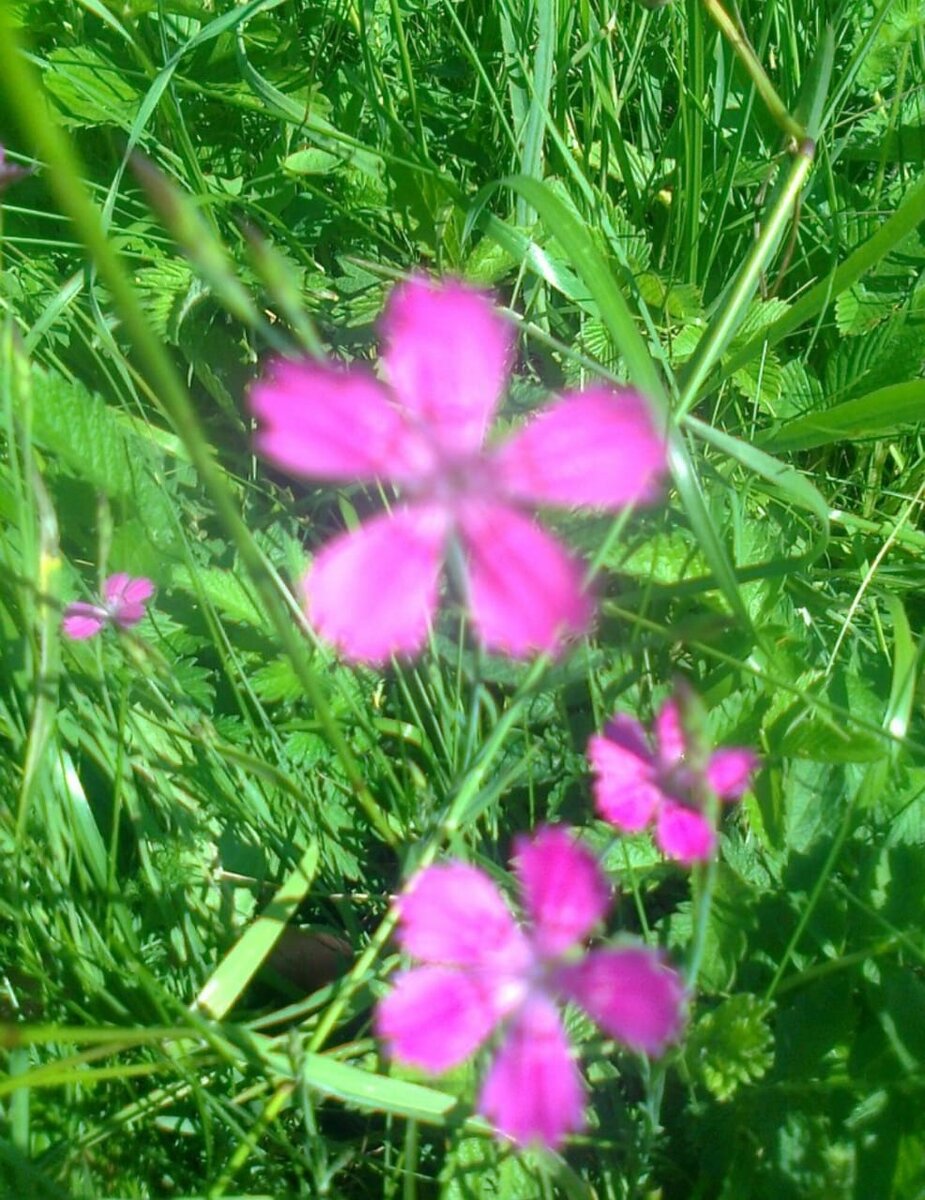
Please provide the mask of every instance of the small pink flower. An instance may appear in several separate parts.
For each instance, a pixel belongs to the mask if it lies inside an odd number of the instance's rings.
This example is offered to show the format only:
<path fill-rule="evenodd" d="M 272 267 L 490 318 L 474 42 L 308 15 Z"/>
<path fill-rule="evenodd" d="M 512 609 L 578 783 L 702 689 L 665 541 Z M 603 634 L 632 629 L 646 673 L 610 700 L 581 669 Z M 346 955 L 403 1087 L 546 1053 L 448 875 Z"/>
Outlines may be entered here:
<path fill-rule="evenodd" d="M 683 728 L 681 707 L 675 697 L 664 703 L 655 720 L 651 747 L 641 723 L 624 714 L 617 714 L 602 733 L 589 740 L 588 755 L 595 777 L 593 788 L 599 814 L 625 832 L 636 832 L 655 822 L 655 842 L 667 856 L 687 865 L 710 858 L 716 847 L 716 831 L 701 809 L 704 784 L 725 801 L 737 800 L 747 788 L 758 761 L 753 751 L 739 747 L 715 751 L 701 767 L 693 760 L 691 740 Z"/>
<path fill-rule="evenodd" d="M 569 1132 L 582 1129 L 585 1089 L 557 1009 L 559 1001 L 576 1001 L 605 1032 L 640 1052 L 656 1055 L 681 1032 L 685 992 L 680 978 L 655 952 L 643 947 L 582 951 L 581 944 L 609 908 L 609 886 L 595 857 L 561 828 L 546 826 L 531 840 L 519 838 L 513 863 L 530 927 L 519 928 L 496 885 L 482 870 L 459 862 L 430 867 L 417 874 L 397 903 L 400 920 L 398 937 L 403 950 L 424 964 L 398 974 L 393 991 L 378 1004 L 375 1027 L 396 1060 L 438 1074 L 458 1065 L 498 1030 L 498 1044 L 480 1094 L 478 1109 L 504 1134 L 520 1144 L 535 1142 L 555 1148 Z"/>
<path fill-rule="evenodd" d="M 5 148 L 0 144 L 0 195 L 9 187 L 18 182 L 32 173 L 33 167 L 25 167 L 7 159 Z"/>
<path fill-rule="evenodd" d="M 145 604 L 154 592 L 154 583 L 145 577 L 133 578 L 122 572 L 107 577 L 103 589 L 103 603 L 99 605 L 76 601 L 65 608 L 62 623 L 62 633 L 71 640 L 82 640 L 90 638 L 99 633 L 107 623 L 111 623 L 121 628 L 129 628 L 137 624 L 145 614 Z"/>
<path fill-rule="evenodd" d="M 275 464 L 298 475 L 336 481 L 385 481 L 401 489 L 403 502 L 330 543 L 317 555 L 303 585 L 312 624 L 350 659 L 374 663 L 422 649 L 437 606 L 443 557 L 452 543 L 460 548 L 466 601 L 480 639 L 490 647 L 518 656 L 560 648 L 564 638 L 585 631 L 593 613 L 580 564 L 523 509 L 538 504 L 616 509 L 653 499 L 666 462 L 665 441 L 645 400 L 635 392 L 598 386 L 559 399 L 496 449 L 484 443 L 507 379 L 512 357 L 512 331 L 485 296 L 455 281 L 436 283 L 418 277 L 394 289 L 384 320 L 383 383 L 359 365 L 347 370 L 317 362 L 277 360 L 250 392 L 250 406 L 259 423 L 257 449 Z"/>

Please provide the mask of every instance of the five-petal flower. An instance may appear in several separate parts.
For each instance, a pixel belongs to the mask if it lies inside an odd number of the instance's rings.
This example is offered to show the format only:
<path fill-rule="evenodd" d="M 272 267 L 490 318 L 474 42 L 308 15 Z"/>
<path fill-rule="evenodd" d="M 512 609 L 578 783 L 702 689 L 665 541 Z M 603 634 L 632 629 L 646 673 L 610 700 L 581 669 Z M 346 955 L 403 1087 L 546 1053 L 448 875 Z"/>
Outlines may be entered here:
<path fill-rule="evenodd" d="M 76 602 L 69 604 L 63 612 L 62 631 L 66 637 L 72 640 L 83 640 L 94 636 L 100 632 L 106 624 L 111 623 L 121 628 L 129 628 L 140 622 L 145 614 L 145 604 L 154 592 L 154 584 L 150 579 L 143 577 L 134 578 L 124 573 L 116 573 L 106 578 L 103 588 L 103 602 L 99 604 Z"/>
<path fill-rule="evenodd" d="M 642 724 L 626 714 L 617 714 L 601 733 L 589 739 L 588 755 L 595 777 L 593 787 L 598 814 L 625 832 L 638 832 L 654 821 L 656 843 L 667 856 L 687 865 L 710 858 L 716 846 L 716 831 L 702 809 L 703 787 L 707 786 L 723 801 L 737 800 L 747 788 L 758 760 L 750 749 L 734 747 L 715 751 L 699 766 L 691 752 L 691 740 L 684 728 L 681 707 L 676 697 L 668 699 L 656 715 L 651 746 Z"/>
<path fill-rule="evenodd" d="M 480 869 L 458 862 L 424 868 L 398 900 L 399 941 L 404 951 L 423 964 L 400 973 L 391 992 L 378 1005 L 375 1028 L 396 1060 L 438 1074 L 464 1061 L 498 1029 L 498 1044 L 482 1087 L 478 1108 L 502 1133 L 520 1144 L 535 1142 L 553 1147 L 583 1126 L 584 1088 L 556 1004 L 571 1000 L 580 1005 L 602 1029 L 637 1051 L 657 1055 L 680 1033 L 685 996 L 681 977 L 655 952 L 639 946 L 582 951 L 582 943 L 609 908 L 609 885 L 595 857 L 561 827 L 544 827 L 531 839 L 519 838 L 513 863 L 530 925 L 520 928 L 492 880 Z"/>
<path fill-rule="evenodd" d="M 258 421 L 257 448 L 270 461 L 298 475 L 335 481 L 385 481 L 399 488 L 403 498 L 392 510 L 331 541 L 318 553 L 303 585 L 312 624 L 349 659 L 374 663 L 422 649 L 438 602 L 442 561 L 452 545 L 459 549 L 461 591 L 478 634 L 486 646 L 517 656 L 559 650 L 565 638 L 585 631 L 593 612 L 580 563 L 532 520 L 530 505 L 591 506 L 613 510 L 653 499 L 666 463 L 666 443 L 647 402 L 635 391 L 598 386 L 562 398 L 495 449 L 484 443 L 507 379 L 512 358 L 512 330 L 485 296 L 456 281 L 432 282 L 416 277 L 395 289 L 384 317 L 383 383 L 360 366 L 346 369 L 311 361 L 278 360 L 250 392 L 250 406 Z"/>

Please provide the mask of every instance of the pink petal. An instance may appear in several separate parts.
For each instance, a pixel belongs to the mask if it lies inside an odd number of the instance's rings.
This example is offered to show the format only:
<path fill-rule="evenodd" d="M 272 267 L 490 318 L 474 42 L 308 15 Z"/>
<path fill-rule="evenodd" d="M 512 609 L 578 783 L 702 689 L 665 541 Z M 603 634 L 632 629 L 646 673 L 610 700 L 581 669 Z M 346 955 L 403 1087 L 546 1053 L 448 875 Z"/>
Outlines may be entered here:
<path fill-rule="evenodd" d="M 314 362 L 278 359 L 273 362 L 266 377 L 251 386 L 248 403 L 259 424 L 255 442 L 258 452 L 278 466 L 301 476 L 335 480 L 368 480 L 378 477 L 399 482 L 415 478 L 433 464 L 430 450 L 391 401 L 382 385 L 362 367 L 348 370 Z"/>
<path fill-rule="evenodd" d="M 407 889 L 396 901 L 400 919 L 398 938 L 403 949 L 409 954 L 427 963 L 484 968 L 487 972 L 507 976 L 529 969 L 530 955 L 526 940 L 494 882 L 481 870 L 468 864 L 456 862 L 427 867 L 412 879 Z"/>
<path fill-rule="evenodd" d="M 480 637 L 488 647 L 516 656 L 561 650 L 564 638 L 584 632 L 592 618 L 593 606 L 583 587 L 583 567 L 530 519 L 505 506 L 469 501 L 462 510 L 460 523 L 467 557 L 469 596 L 472 620 Z"/>
<path fill-rule="evenodd" d="M 527 1002 L 510 1025 L 485 1079 L 479 1101 L 479 1110 L 499 1131 L 519 1144 L 539 1143 L 550 1148 L 558 1147 L 568 1133 L 583 1129 L 584 1087 L 559 1017 L 553 1004 L 540 995 Z"/>
<path fill-rule="evenodd" d="M 125 629 L 130 628 L 138 623 L 144 618 L 146 611 L 144 605 L 140 604 L 125 604 L 121 606 L 117 612 L 113 614 L 113 620 L 118 627 Z"/>
<path fill-rule="evenodd" d="M 452 279 L 441 283 L 418 277 L 395 288 L 383 317 L 383 331 L 386 343 L 382 358 L 385 374 L 401 407 L 417 420 L 436 446 L 456 458 L 480 448 L 506 383 L 512 355 L 512 328 L 495 310 L 487 297 Z"/>
<path fill-rule="evenodd" d="M 108 577 L 104 583 L 103 593 L 107 604 L 111 606 L 119 606 L 123 604 L 141 604 L 148 600 L 153 595 L 155 588 L 154 582 L 145 577 L 131 577 L 124 573 L 117 573 Z"/>
<path fill-rule="evenodd" d="M 82 602 L 75 602 L 65 608 L 62 621 L 62 632 L 69 640 L 85 640 L 98 634 L 106 623 L 107 617 L 105 611 L 94 605 Z"/>
<path fill-rule="evenodd" d="M 591 736 L 588 745 L 588 758 L 596 777 L 593 784 L 596 808 L 601 816 L 626 832 L 635 832 L 644 828 L 651 820 L 662 799 L 662 793 L 655 781 L 655 769 L 640 726 L 631 718 L 619 715 L 609 723 L 605 734 Z"/>
<path fill-rule="evenodd" d="M 448 521 L 440 509 L 422 505 L 397 509 L 366 522 L 356 530 L 332 540 L 316 557 L 303 583 L 310 620 L 325 639 L 337 646 L 349 660 L 381 664 L 392 655 L 412 654 L 423 648 L 437 603 L 437 591 Z"/>
<path fill-rule="evenodd" d="M 607 912 L 610 904 L 610 887 L 595 855 L 560 827 L 549 826 L 540 830 L 533 839 L 519 838 L 516 844 L 514 867 L 521 885 L 524 906 L 532 922 L 532 940 L 541 957 L 554 957 L 582 941 Z"/>
<path fill-rule="evenodd" d="M 638 720 L 623 713 L 618 713 L 605 724 L 604 735 L 609 740 L 616 743 L 641 761 L 639 770 L 645 775 L 648 771 L 648 765 L 656 766 L 656 758 L 652 751 L 644 728 Z"/>
<path fill-rule="evenodd" d="M 683 983 L 678 973 L 666 965 L 655 951 L 641 948 L 602 950 L 590 952 L 580 963 L 560 969 L 559 983 L 568 996 L 582 1006 L 591 1018 L 606 1032 L 635 1050 L 651 1055 L 659 1055 L 667 1044 L 678 1037 L 683 1023 L 685 994 Z"/>
<path fill-rule="evenodd" d="M 758 764 L 758 756 L 747 748 L 727 748 L 715 752 L 710 759 L 706 771 L 707 780 L 711 788 L 722 800 L 737 800 L 749 787 L 751 777 Z"/>
<path fill-rule="evenodd" d="M 129 628 L 142 620 L 145 614 L 145 606 L 155 589 L 152 581 L 144 577 L 133 578 L 120 573 L 109 577 L 104 584 L 104 594 L 114 622 L 122 628 Z"/>
<path fill-rule="evenodd" d="M 661 807 L 656 823 L 655 841 L 665 855 L 685 865 L 709 859 L 715 850 L 717 834 L 704 814 L 694 809 L 666 800 Z"/>
<path fill-rule="evenodd" d="M 667 766 L 673 766 L 682 760 L 686 754 L 688 741 L 684 730 L 680 706 L 675 698 L 670 698 L 662 706 L 655 719 L 655 733 L 659 757 L 662 763 Z"/>
<path fill-rule="evenodd" d="M 495 460 L 500 481 L 510 497 L 535 503 L 568 506 L 581 505 L 614 509 L 655 499 L 659 492 L 659 481 L 667 466 L 665 435 L 657 430 L 654 415 L 648 403 L 637 393 L 629 390 L 615 391 L 599 385 L 544 409 L 499 449 Z"/>
<path fill-rule="evenodd" d="M 103 587 L 103 598 L 108 605 L 115 605 L 120 601 L 124 590 L 130 582 L 131 578 L 127 573 L 119 572 L 108 576 L 104 582 Z"/>
<path fill-rule="evenodd" d="M 378 1004 L 375 1017 L 376 1035 L 387 1043 L 389 1054 L 399 1061 L 436 1074 L 442 1073 L 467 1059 L 490 1034 L 499 1020 L 489 994 L 476 978 L 456 969 L 428 966 L 402 973 L 396 978 L 393 990 Z"/>

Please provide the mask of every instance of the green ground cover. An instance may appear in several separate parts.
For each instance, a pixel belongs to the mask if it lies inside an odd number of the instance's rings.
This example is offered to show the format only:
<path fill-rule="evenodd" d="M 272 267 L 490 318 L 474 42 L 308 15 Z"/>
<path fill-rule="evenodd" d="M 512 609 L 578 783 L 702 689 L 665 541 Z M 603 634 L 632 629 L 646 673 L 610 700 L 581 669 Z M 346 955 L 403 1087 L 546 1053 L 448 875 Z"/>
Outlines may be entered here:
<path fill-rule="evenodd" d="M 743 0 L 738 11 L 698 0 L 651 6 L 624 0 L 203 0 L 0 0 L 0 143 L 35 171 L 2 192 L 0 303 L 0 1195 L 35 1197 L 535 1197 L 911 1198 L 925 1196 L 925 735 L 921 704 L 925 363 L 925 11 L 923 0 Z M 592 635 L 556 663 L 517 664 L 480 651 L 451 606 L 420 659 L 378 670 L 349 666 L 313 638 L 292 590 L 313 550 L 382 505 L 378 489 L 299 483 L 254 458 L 245 391 L 271 353 L 293 351 L 372 361 L 378 315 L 394 282 L 422 269 L 490 287 L 517 326 L 517 364 L 501 423 L 513 423 L 556 391 L 600 378 L 636 384 L 671 411 L 676 432 L 666 501 L 625 519 L 559 514 L 555 530 L 599 567 L 600 616 Z M 389 898 L 418 863 L 451 855 L 482 865 L 506 888 L 512 836 L 549 820 L 581 828 L 622 890 L 611 925 L 698 967 L 686 1037 L 657 1065 L 621 1051 L 570 1016 L 592 1097 L 588 1129 L 558 1154 L 505 1147 L 473 1115 L 474 1067 L 432 1080 L 391 1065 L 371 1034 L 370 1015 L 400 957 L 390 936 Z M 679 675 L 698 689 L 712 742 L 756 747 L 763 760 L 753 788 L 723 822 L 718 863 L 689 873 L 666 861 L 646 835 L 619 839 L 594 816 L 584 746 L 617 707 L 648 719 Z M 113 570 L 151 577 L 159 589 L 143 624 L 80 644 L 60 638 L 61 606 L 93 595 Z"/>

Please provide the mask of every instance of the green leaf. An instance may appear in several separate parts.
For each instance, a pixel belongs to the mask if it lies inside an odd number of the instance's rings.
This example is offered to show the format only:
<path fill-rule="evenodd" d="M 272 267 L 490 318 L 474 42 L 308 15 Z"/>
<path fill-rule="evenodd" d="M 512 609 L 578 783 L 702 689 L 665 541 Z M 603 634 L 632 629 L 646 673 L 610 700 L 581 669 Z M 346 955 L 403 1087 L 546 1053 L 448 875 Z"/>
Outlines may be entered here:
<path fill-rule="evenodd" d="M 777 451 L 791 451 L 808 449 L 838 441 L 858 440 L 892 434 L 906 426 L 925 420 L 925 380 L 917 379 L 879 389 L 856 399 L 850 400 L 819 413 L 806 414 L 789 423 L 766 439 L 767 448 Z"/>
<path fill-rule="evenodd" d="M 466 1137 L 460 1139 L 449 1156 L 444 1171 L 444 1182 L 440 1192 L 440 1200 L 535 1200 L 540 1188 L 539 1181 L 521 1156 L 503 1153 L 496 1143 L 484 1138 Z"/>
<path fill-rule="evenodd" d="M 65 114 L 64 122 L 73 126 L 89 125 L 117 125 L 126 129 L 130 127 L 138 109 L 141 99 L 140 94 L 126 82 L 126 72 L 105 58 L 88 44 L 53 50 L 48 58 L 44 74 L 45 85 Z"/>
<path fill-rule="evenodd" d="M 723 1102 L 732 1098 L 741 1086 L 757 1082 L 765 1076 L 774 1061 L 774 1037 L 768 1022 L 770 1007 L 754 995 L 743 993 L 733 996 L 700 1018 L 690 1032 L 684 1050 L 684 1061 L 693 1076 L 699 1079 L 714 1097 Z"/>
<path fill-rule="evenodd" d="M 247 586 L 230 571 L 217 568 L 198 568 L 194 572 L 182 565 L 174 569 L 172 584 L 189 592 L 197 598 L 204 596 L 224 617 L 233 622 L 248 625 L 272 636 L 273 626 Z"/>
<path fill-rule="evenodd" d="M 297 176 L 312 176 L 329 174 L 345 163 L 345 158 L 319 148 L 314 147 L 293 152 L 282 160 L 281 166 L 284 171 Z"/>
<path fill-rule="evenodd" d="M 284 881 L 265 910 L 244 932 L 240 938 L 222 960 L 200 991 L 196 999 L 197 1008 L 218 1021 L 225 1017 L 259 969 L 273 948 L 310 888 L 318 865 L 318 846 L 313 842 L 304 853 L 298 865 Z"/>
<path fill-rule="evenodd" d="M 882 293 L 870 291 L 864 284 L 859 282 L 843 293 L 837 298 L 835 307 L 836 323 L 840 333 L 847 336 L 855 336 L 863 334 L 894 314 L 904 301 L 902 293 Z"/>
<path fill-rule="evenodd" d="M 183 469 L 180 476 L 168 461 L 163 449 L 173 447 L 173 439 L 139 420 L 127 416 L 79 383 L 38 367 L 32 367 L 33 402 L 31 416 L 31 430 L 34 443 L 53 455 L 61 471 L 69 477 L 86 482 L 102 494 L 131 502 L 136 512 L 144 517 L 145 537 L 161 550 L 176 543 L 177 535 L 172 496 L 176 479 L 188 477 Z"/>
<path fill-rule="evenodd" d="M 307 1052 L 299 1060 L 302 1077 L 308 1087 L 365 1110 L 384 1112 L 438 1126 L 451 1124 L 460 1104 L 457 1098 L 432 1088 L 383 1075 L 339 1061 L 322 1054 Z M 489 1126 L 481 1118 L 470 1118 L 465 1124 L 474 1130 L 488 1132 Z"/>
<path fill-rule="evenodd" d="M 661 584 L 677 583 L 686 578 L 703 576 L 708 573 L 708 565 L 690 535 L 682 529 L 673 529 L 647 539 L 623 557 L 616 557 L 609 565 L 620 572 Z"/>

